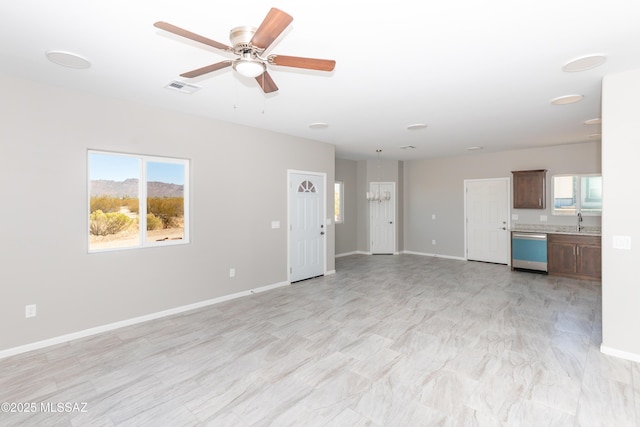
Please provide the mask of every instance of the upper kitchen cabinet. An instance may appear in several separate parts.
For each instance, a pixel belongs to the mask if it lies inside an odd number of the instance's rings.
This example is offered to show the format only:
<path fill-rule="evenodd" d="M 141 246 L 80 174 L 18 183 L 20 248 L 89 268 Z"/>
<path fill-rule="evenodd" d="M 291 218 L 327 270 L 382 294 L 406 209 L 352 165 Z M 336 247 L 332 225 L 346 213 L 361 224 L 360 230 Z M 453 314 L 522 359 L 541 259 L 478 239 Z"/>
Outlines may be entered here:
<path fill-rule="evenodd" d="M 542 169 L 540 170 L 512 171 L 513 177 L 513 209 L 545 209 L 546 205 L 546 174 L 547 170 Z"/>

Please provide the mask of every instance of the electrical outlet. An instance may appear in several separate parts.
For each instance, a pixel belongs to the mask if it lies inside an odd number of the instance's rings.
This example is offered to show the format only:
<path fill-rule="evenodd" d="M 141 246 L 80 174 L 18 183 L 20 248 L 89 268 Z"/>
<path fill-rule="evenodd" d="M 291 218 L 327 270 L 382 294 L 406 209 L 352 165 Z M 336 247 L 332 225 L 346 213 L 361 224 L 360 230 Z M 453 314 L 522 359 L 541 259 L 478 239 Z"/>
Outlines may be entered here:
<path fill-rule="evenodd" d="M 235 268 L 231 268 L 229 271 L 229 277 L 233 278 L 233 276 L 234 278 L 236 273 Z"/>
<path fill-rule="evenodd" d="M 432 240 L 432 245 L 436 245 L 436 240 Z"/>
<path fill-rule="evenodd" d="M 436 218 L 436 214 L 432 214 L 432 220 L 435 220 Z"/>
<path fill-rule="evenodd" d="M 37 313 L 37 309 L 36 304 L 32 304 L 30 305 L 26 305 L 25 308 L 25 318 L 27 318 L 36 317 Z"/>

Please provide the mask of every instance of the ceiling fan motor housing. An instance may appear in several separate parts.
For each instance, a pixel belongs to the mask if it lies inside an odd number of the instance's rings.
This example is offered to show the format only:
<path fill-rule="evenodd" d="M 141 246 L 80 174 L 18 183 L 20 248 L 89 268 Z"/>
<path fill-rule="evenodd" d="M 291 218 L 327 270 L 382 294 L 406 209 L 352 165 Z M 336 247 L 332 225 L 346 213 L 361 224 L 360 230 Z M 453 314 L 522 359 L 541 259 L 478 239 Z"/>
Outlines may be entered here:
<path fill-rule="evenodd" d="M 250 44 L 251 40 L 257 29 L 251 26 L 240 26 L 233 28 L 230 32 L 230 40 L 232 44 L 234 53 L 241 54 L 248 51 L 255 51 L 258 49 Z"/>

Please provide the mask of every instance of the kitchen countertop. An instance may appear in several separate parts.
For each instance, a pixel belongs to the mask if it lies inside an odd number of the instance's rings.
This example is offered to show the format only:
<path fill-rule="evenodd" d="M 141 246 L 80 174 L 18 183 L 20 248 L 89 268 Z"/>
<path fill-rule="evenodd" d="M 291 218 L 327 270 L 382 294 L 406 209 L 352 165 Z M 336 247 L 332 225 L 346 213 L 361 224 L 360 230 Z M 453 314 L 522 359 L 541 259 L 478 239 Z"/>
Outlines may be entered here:
<path fill-rule="evenodd" d="M 533 224 L 516 224 L 511 227 L 511 231 L 547 233 L 548 234 L 559 234 L 582 235 L 601 236 L 601 227 L 585 226 L 583 230 L 579 231 L 576 230 L 576 226 L 549 225 Z"/>

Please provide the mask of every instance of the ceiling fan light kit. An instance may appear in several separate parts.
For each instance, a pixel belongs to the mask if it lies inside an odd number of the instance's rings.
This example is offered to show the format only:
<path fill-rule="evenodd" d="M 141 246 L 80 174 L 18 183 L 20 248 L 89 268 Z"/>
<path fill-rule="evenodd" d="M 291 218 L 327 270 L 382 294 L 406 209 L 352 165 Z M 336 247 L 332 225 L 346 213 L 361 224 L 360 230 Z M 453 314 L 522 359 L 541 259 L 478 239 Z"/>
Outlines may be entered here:
<path fill-rule="evenodd" d="M 236 59 L 223 61 L 181 74 L 182 77 L 193 78 L 230 66 L 241 75 L 247 77 L 255 79 L 265 93 L 276 92 L 278 88 L 267 70 L 267 64 L 273 65 L 322 71 L 332 71 L 335 66 L 335 60 L 330 60 L 278 55 L 272 54 L 265 58 L 261 56 L 289 25 L 293 19 L 290 15 L 276 8 L 271 8 L 267 15 L 259 27 L 243 26 L 234 27 L 230 32 L 231 47 L 191 32 L 162 21 L 156 22 L 153 26 L 172 33 L 207 45 L 237 56 Z"/>
<path fill-rule="evenodd" d="M 238 59 L 233 62 L 233 69 L 241 75 L 246 77 L 253 78 L 257 77 L 261 75 L 266 71 L 266 67 L 264 63 L 260 61 L 252 59 L 246 59 Z"/>

